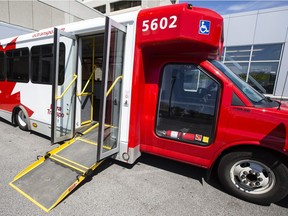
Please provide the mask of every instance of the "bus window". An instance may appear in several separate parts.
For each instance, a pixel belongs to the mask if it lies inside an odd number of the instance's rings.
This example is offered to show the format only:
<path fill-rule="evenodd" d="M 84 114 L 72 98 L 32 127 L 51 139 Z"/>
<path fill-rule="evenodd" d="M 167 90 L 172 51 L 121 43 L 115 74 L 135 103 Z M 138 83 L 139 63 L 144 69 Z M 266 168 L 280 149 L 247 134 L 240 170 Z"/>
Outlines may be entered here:
<path fill-rule="evenodd" d="M 216 112 L 218 105 L 218 98 L 220 87 L 219 83 L 198 68 L 191 64 L 169 64 L 164 67 L 159 98 L 157 119 L 156 128 L 156 134 L 162 137 L 180 140 L 186 142 L 206 145 L 211 143 L 213 138 L 216 119 Z"/>
<path fill-rule="evenodd" d="M 6 52 L 7 60 L 7 80 L 9 81 L 22 82 L 28 82 L 29 80 L 29 49 L 27 48 L 19 48 L 21 49 L 10 50 Z"/>
<path fill-rule="evenodd" d="M 5 80 L 4 71 L 4 52 L 0 52 L 0 81 L 1 81 Z"/>
<path fill-rule="evenodd" d="M 31 80 L 33 83 L 46 84 L 50 84 L 52 83 L 53 63 L 53 44 L 44 44 L 46 45 L 35 46 L 31 48 L 31 56 L 32 76 Z M 64 81 L 64 76 L 65 54 L 65 47 L 64 43 L 60 43 L 59 56 L 60 54 L 59 61 L 59 70 L 58 85 L 62 85 Z"/>

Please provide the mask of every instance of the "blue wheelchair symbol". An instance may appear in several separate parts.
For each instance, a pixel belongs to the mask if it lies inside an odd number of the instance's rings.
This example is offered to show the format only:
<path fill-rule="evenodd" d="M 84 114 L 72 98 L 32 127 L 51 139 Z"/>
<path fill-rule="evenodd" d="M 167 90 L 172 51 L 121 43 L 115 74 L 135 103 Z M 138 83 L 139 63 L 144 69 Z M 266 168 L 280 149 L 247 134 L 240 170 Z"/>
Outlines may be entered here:
<path fill-rule="evenodd" d="M 199 34 L 203 34 L 208 35 L 210 32 L 210 21 L 202 20 L 200 20 L 199 29 Z"/>

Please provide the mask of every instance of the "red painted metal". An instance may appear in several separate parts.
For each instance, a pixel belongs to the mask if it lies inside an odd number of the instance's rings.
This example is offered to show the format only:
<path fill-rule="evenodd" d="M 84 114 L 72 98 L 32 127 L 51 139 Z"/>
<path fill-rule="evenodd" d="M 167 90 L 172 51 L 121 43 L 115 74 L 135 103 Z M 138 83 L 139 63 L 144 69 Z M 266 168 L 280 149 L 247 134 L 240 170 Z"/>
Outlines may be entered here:
<path fill-rule="evenodd" d="M 237 145 L 253 145 L 276 150 L 288 156 L 288 117 L 288 109 L 282 107 L 280 111 L 276 108 L 256 108 L 234 84 L 220 71 L 207 61 L 207 59 L 218 59 L 223 45 L 223 21 L 221 16 L 209 10 L 193 7 L 189 9 L 187 3 L 174 6 L 143 10 L 139 14 L 137 24 L 137 28 L 135 54 L 132 86 L 132 97 L 129 142 L 129 148 L 133 148 L 139 145 L 142 152 L 146 152 L 184 162 L 207 168 L 211 166 L 216 159 L 224 150 Z M 211 144 L 204 146 L 159 137 L 155 134 L 155 130 L 158 98 L 161 74 L 162 69 L 167 63 L 193 63 L 199 66 L 217 80 L 222 85 L 217 118 L 215 135 Z M 151 28 L 156 22 L 172 16 L 177 16 L 177 27 L 169 29 Z M 200 20 L 209 20 L 211 24 L 210 34 L 206 35 L 198 34 Z M 231 106 L 233 92 L 243 101 L 246 106 L 242 108 Z"/>

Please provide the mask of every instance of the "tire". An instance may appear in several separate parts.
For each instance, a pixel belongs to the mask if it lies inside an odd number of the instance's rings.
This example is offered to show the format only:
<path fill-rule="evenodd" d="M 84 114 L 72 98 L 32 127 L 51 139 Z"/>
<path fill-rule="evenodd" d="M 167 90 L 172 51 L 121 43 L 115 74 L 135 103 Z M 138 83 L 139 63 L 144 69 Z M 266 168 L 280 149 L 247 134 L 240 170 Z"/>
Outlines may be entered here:
<path fill-rule="evenodd" d="M 218 170 L 218 174 L 219 180 L 222 185 L 227 191 L 228 193 L 246 201 L 262 205 L 267 205 L 282 200 L 288 193 L 288 169 L 282 162 L 269 152 L 260 150 L 258 151 L 242 151 L 230 153 L 227 154 L 222 157 L 219 163 Z"/>
<path fill-rule="evenodd" d="M 15 119 L 17 124 L 21 130 L 27 131 L 28 129 L 28 123 L 27 118 L 23 110 L 21 109 L 19 109 L 16 114 Z"/>

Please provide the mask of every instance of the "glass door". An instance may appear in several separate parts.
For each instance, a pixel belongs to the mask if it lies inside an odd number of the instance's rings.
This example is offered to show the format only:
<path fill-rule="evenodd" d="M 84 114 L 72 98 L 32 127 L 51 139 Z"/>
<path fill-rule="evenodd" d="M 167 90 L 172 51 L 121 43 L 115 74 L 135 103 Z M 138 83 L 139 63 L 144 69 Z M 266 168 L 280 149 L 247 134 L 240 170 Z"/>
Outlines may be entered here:
<path fill-rule="evenodd" d="M 126 27 L 112 20 L 108 17 L 106 17 L 105 35 L 104 54 L 102 72 L 102 83 L 100 106 L 99 121 L 97 161 L 101 160 L 119 151 L 120 120 L 121 110 L 121 104 L 122 80 L 124 56 L 124 51 L 126 32 Z"/>
<path fill-rule="evenodd" d="M 53 54 L 54 72 L 52 75 L 52 102 L 51 107 L 52 111 L 51 122 L 51 142 L 55 143 L 72 138 L 74 134 L 75 126 L 74 120 L 75 118 L 75 108 L 76 86 L 77 73 L 76 70 L 76 51 L 77 45 L 75 36 L 69 33 L 60 30 L 54 27 L 54 49 Z"/>

